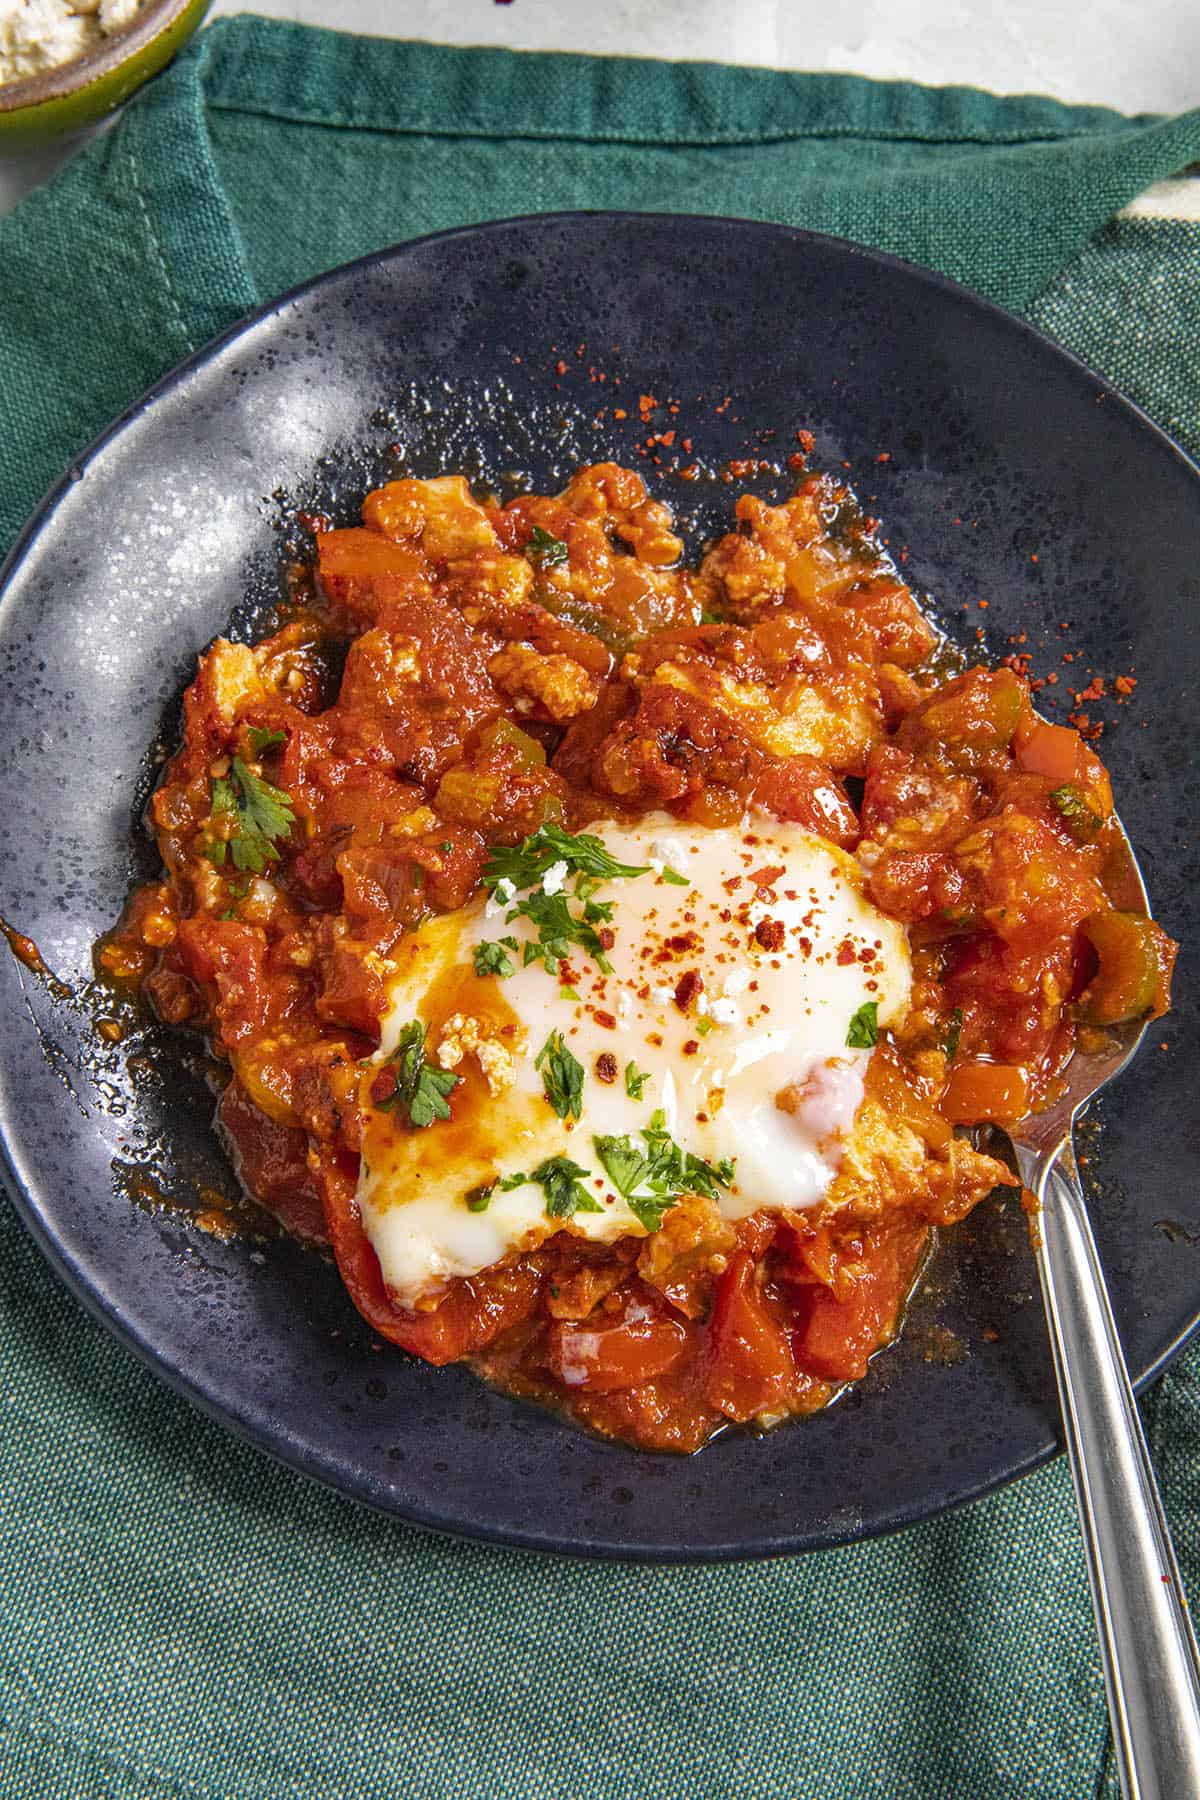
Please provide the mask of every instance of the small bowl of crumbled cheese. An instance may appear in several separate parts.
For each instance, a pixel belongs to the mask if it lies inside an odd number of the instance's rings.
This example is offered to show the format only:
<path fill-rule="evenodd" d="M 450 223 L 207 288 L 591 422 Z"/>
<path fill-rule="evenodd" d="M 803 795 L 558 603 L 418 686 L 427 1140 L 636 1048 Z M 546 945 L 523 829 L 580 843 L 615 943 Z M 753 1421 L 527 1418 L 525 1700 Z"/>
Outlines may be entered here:
<path fill-rule="evenodd" d="M 80 129 L 114 109 L 143 82 L 164 66 L 201 22 L 211 0 L 0 0 L 0 152 L 30 147 L 62 133 Z"/>

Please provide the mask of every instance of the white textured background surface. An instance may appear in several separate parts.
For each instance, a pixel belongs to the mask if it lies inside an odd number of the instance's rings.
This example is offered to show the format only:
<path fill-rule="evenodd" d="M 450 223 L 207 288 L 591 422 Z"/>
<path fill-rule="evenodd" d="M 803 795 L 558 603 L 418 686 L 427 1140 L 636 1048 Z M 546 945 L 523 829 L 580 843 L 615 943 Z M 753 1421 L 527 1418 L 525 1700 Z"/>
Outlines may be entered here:
<path fill-rule="evenodd" d="M 834 70 L 934 84 L 965 83 L 1004 93 L 1038 92 L 1070 102 L 1103 103 L 1127 112 L 1177 112 L 1200 104 L 1200 3 L 1196 0 L 833 0 L 641 0 L 407 0 L 256 0 L 259 13 L 370 34 L 527 49 L 556 49 L 729 61 L 808 70 Z M 57 167 L 66 151 L 0 161 L 0 213 Z M 249 10 L 237 0 L 217 0 L 212 16 Z"/>

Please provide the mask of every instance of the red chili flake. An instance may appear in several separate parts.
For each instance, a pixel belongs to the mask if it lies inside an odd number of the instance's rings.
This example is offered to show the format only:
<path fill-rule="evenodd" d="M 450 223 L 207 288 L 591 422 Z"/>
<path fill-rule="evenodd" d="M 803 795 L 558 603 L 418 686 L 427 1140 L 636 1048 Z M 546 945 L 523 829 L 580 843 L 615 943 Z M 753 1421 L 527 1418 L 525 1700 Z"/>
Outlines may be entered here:
<path fill-rule="evenodd" d="M 785 941 L 786 929 L 782 920 L 766 918 L 759 921 L 754 930 L 754 939 L 763 950 L 774 951 L 781 949 Z"/>
<path fill-rule="evenodd" d="M 698 463 L 691 463 L 680 468 L 678 471 L 680 478 L 689 481 L 693 481 L 699 478 L 700 471 Z"/>
<path fill-rule="evenodd" d="M 689 437 L 684 437 L 681 441 L 681 448 L 686 454 L 690 455 L 693 447 L 692 439 Z"/>
<path fill-rule="evenodd" d="M 815 447 L 815 435 L 807 429 L 801 429 L 794 432 L 795 440 L 806 454 L 811 453 Z"/>
<path fill-rule="evenodd" d="M 876 462 L 882 464 L 889 463 L 891 460 L 891 453 L 881 453 L 875 458 Z"/>
<path fill-rule="evenodd" d="M 848 966 L 857 960 L 857 955 L 853 941 L 847 938 L 839 945 L 836 958 L 838 966 Z"/>
<path fill-rule="evenodd" d="M 1032 553 L 1030 557 L 1030 561 L 1036 565 L 1040 559 L 1036 553 Z"/>
<path fill-rule="evenodd" d="M 1095 702 L 1105 697 L 1106 689 L 1104 680 L 1097 675 L 1086 688 L 1077 695 L 1080 702 Z"/>
<path fill-rule="evenodd" d="M 374 1079 L 369 1090 L 369 1095 L 372 1103 L 378 1106 L 389 1100 L 397 1086 L 395 1069 L 388 1068 L 381 1071 L 379 1075 Z"/>
<path fill-rule="evenodd" d="M 1052 686 L 1058 685 L 1059 677 L 1057 671 L 1050 671 L 1045 679 L 1048 684 Z"/>
<path fill-rule="evenodd" d="M 750 878 L 756 886 L 765 889 L 771 889 L 786 872 L 785 865 L 767 865 L 756 871 L 752 872 Z"/>
<path fill-rule="evenodd" d="M 624 408 L 615 407 L 613 411 L 613 417 L 617 420 L 624 420 L 628 415 Z"/>
<path fill-rule="evenodd" d="M 602 948 L 607 951 L 612 948 L 615 943 L 615 932 L 609 926 L 601 926 L 597 933 Z"/>
<path fill-rule="evenodd" d="M 1120 701 L 1130 696 L 1138 684 L 1137 678 L 1130 676 L 1117 676 L 1114 682 L 1114 687 Z"/>
<path fill-rule="evenodd" d="M 703 979 L 698 970 L 691 970 L 685 972 L 680 978 L 675 988 L 673 997 L 675 1006 L 682 1012 L 686 1012 L 697 997 L 704 989 Z"/>
<path fill-rule="evenodd" d="M 567 371 L 568 366 L 566 362 L 560 359 L 555 365 L 555 371 L 559 376 L 564 375 Z"/>
<path fill-rule="evenodd" d="M 692 930 L 686 933 L 674 934 L 666 939 L 666 945 L 669 951 L 679 955 L 691 950 L 698 950 L 702 947 L 702 943 L 697 933 Z"/>
<path fill-rule="evenodd" d="M 648 418 L 650 414 L 658 405 L 657 399 L 652 395 L 640 394 L 638 400 L 639 409 L 644 419 Z"/>
<path fill-rule="evenodd" d="M 597 1079 L 606 1084 L 612 1084 L 616 1079 L 618 1071 L 617 1059 L 612 1052 L 604 1051 L 597 1057 L 595 1068 Z"/>
<path fill-rule="evenodd" d="M 688 1039 L 683 1046 L 683 1054 L 690 1056 L 694 1055 L 698 1052 L 699 1046 L 698 1040 L 694 1039 Z"/>
<path fill-rule="evenodd" d="M 979 610 L 987 610 L 989 607 L 989 601 L 985 599 L 981 599 L 977 602 Z"/>
<path fill-rule="evenodd" d="M 597 1008 L 593 1014 L 595 1023 L 604 1029 L 612 1030 L 616 1029 L 616 1020 L 613 1014 L 605 1010 Z"/>
<path fill-rule="evenodd" d="M 676 433 L 673 428 L 660 434 L 658 441 L 665 447 L 670 447 L 675 443 Z"/>

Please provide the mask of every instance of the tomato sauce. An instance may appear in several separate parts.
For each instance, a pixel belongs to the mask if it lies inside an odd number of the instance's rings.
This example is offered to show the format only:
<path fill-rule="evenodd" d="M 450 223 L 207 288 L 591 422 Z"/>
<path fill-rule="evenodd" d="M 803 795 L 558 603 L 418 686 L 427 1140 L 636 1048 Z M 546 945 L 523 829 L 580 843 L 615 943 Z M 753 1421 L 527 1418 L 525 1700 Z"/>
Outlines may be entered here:
<path fill-rule="evenodd" d="M 690 1452 L 729 1423 L 769 1424 L 822 1407 L 894 1336 L 933 1227 L 953 1225 L 1008 1174 L 972 1141 L 975 1126 L 1010 1123 L 1046 1101 L 1082 1027 L 1097 1031 L 1165 1010 L 1174 948 L 1158 926 L 1116 902 L 1117 833 L 1107 772 L 1076 731 L 1037 718 L 1025 680 L 1010 668 L 972 668 L 941 680 L 936 636 L 842 484 L 807 474 L 783 506 L 740 497 L 734 531 L 689 569 L 669 511 L 633 472 L 605 463 L 580 471 L 560 496 L 525 495 L 502 507 L 478 501 L 459 477 L 393 482 L 366 497 L 361 525 L 318 532 L 313 606 L 253 647 L 217 640 L 185 696 L 183 740 L 150 804 L 163 876 L 135 893 L 99 958 L 111 981 L 139 987 L 166 1021 L 203 1030 L 229 1073 L 217 1120 L 245 1189 L 301 1239 L 331 1245 L 351 1300 L 383 1339 L 436 1365 L 467 1358 L 485 1378 L 637 1446 Z M 906 1020 L 880 1039 L 867 1070 L 861 1171 L 851 1160 L 838 1207 L 728 1221 L 685 1197 L 650 1235 L 599 1245 L 567 1231 L 445 1288 L 424 1310 L 397 1305 L 362 1226 L 355 1198 L 363 1127 L 361 1066 L 378 1048 L 390 959 L 405 931 L 473 896 L 490 846 L 517 844 L 547 822 L 569 829 L 659 808 L 704 827 L 736 824 L 755 811 L 793 822 L 856 854 L 873 904 L 908 927 L 915 976 Z"/>

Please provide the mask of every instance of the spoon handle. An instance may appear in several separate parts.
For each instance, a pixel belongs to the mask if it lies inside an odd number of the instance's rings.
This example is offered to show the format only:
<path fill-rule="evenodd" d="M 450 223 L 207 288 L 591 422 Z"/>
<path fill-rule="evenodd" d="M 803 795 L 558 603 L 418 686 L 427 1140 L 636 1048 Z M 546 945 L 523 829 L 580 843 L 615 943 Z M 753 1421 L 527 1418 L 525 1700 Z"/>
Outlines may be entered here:
<path fill-rule="evenodd" d="M 1036 1252 L 1095 1607 L 1115 1750 L 1124 1794 L 1131 1800 L 1200 1800 L 1200 1660 L 1180 1576 L 1078 1179 L 1059 1152 L 1043 1155 L 1018 1146 L 1023 1178 L 1041 1202 Z"/>

